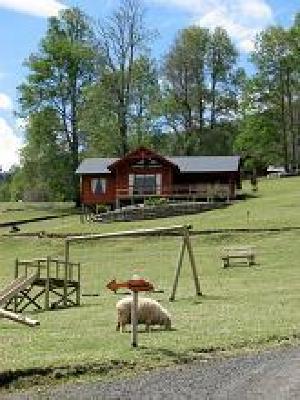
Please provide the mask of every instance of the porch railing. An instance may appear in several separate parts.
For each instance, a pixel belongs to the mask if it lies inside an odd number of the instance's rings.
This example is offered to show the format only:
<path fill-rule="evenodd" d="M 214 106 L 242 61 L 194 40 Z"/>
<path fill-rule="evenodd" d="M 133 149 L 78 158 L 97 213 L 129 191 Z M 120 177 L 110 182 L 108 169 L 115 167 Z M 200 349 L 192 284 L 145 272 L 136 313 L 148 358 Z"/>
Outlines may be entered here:
<path fill-rule="evenodd" d="M 133 186 L 131 186 L 124 188 L 117 188 L 116 192 L 117 198 L 122 199 L 122 198 L 143 197 L 159 196 L 164 197 L 175 197 L 179 198 L 182 197 L 209 198 L 214 198 L 229 199 L 231 196 L 231 188 L 229 184 L 188 184 L 184 185 L 175 185 L 160 187 L 157 186 L 154 194 L 153 188 L 150 189 L 146 187 L 145 188 L 139 187 L 138 189 Z"/>

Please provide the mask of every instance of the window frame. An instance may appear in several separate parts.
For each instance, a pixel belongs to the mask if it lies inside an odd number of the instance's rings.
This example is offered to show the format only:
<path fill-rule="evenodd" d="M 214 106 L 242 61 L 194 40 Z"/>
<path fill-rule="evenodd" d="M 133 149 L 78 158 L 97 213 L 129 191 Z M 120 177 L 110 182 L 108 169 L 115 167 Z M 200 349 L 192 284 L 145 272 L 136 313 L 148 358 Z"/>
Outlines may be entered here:
<path fill-rule="evenodd" d="M 106 194 L 107 190 L 107 179 L 103 177 L 98 177 L 96 178 L 91 178 L 90 184 L 90 188 L 91 192 L 94 196 L 98 196 Z M 101 190 L 98 189 L 101 188 Z M 100 181 L 100 186 L 99 184 Z"/>

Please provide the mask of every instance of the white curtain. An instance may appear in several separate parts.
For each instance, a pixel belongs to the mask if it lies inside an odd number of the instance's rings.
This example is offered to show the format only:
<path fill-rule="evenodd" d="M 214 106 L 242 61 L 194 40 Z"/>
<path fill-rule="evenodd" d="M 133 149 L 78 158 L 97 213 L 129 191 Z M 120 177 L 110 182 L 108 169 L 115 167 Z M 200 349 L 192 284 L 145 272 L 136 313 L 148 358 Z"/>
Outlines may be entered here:
<path fill-rule="evenodd" d="M 134 174 L 129 174 L 129 195 L 132 195 L 133 194 L 134 184 Z"/>
<path fill-rule="evenodd" d="M 162 182 L 162 175 L 160 174 L 156 174 L 156 194 L 161 194 Z"/>

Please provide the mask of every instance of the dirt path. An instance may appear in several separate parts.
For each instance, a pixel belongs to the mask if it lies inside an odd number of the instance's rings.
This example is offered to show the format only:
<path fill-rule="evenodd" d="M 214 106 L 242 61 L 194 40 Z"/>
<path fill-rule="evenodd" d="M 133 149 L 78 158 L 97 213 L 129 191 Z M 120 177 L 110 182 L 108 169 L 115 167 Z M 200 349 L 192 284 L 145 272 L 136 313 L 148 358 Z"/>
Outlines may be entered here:
<path fill-rule="evenodd" d="M 92 383 L 70 384 L 39 393 L 35 392 L 5 396 L 6 400 L 75 399 L 121 399 L 144 400 L 157 399 L 222 400 L 284 400 L 289 399 L 293 400 L 300 399 L 300 347 L 268 351 L 263 353 L 205 362 L 195 362 L 191 364 L 152 372 L 130 379 L 122 379 L 107 383 L 96 382 Z"/>

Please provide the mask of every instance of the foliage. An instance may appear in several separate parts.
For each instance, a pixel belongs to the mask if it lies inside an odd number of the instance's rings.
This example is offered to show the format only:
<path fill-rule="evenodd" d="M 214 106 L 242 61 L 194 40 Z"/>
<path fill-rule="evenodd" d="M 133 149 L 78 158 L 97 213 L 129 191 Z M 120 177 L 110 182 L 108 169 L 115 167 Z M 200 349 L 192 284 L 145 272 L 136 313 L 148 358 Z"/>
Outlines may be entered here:
<path fill-rule="evenodd" d="M 239 125 L 239 133 L 236 138 L 234 145 L 235 150 L 242 156 L 245 161 L 244 166 L 247 170 L 253 170 L 257 168 L 260 170 L 264 169 L 266 166 L 271 164 L 280 165 L 282 161 L 280 141 L 280 137 L 276 128 L 276 124 L 270 113 L 266 112 L 263 113 L 246 115 Z"/>
<path fill-rule="evenodd" d="M 163 97 L 161 105 L 163 114 L 166 120 L 166 125 L 175 133 L 172 152 L 189 155 L 202 153 L 206 149 L 210 147 L 209 143 L 212 137 L 219 139 L 222 144 L 226 134 L 222 136 L 222 126 L 229 125 L 237 113 L 237 100 L 241 85 L 244 79 L 244 72 L 236 67 L 237 53 L 225 29 L 217 28 L 212 32 L 200 27 L 193 26 L 180 31 L 165 60 L 164 71 L 165 80 Z M 229 137 L 225 147 L 231 147 L 232 141 Z M 208 125 L 213 132 L 208 133 Z"/>
<path fill-rule="evenodd" d="M 297 25 L 297 17 L 294 26 L 289 29 L 285 29 L 279 26 L 273 26 L 268 28 L 257 37 L 256 47 L 252 56 L 252 60 L 257 68 L 257 72 L 252 84 L 245 93 L 250 100 L 245 108 L 245 113 L 257 115 L 257 126 L 261 128 L 263 123 L 266 133 L 272 125 L 274 131 L 273 138 L 268 135 L 271 140 L 271 144 L 268 150 L 267 146 L 260 150 L 271 154 L 266 158 L 272 158 L 272 154 L 274 150 L 275 141 L 279 139 L 280 147 L 278 157 L 284 165 L 287 170 L 297 168 L 298 158 L 297 151 L 297 136 L 299 133 L 299 114 L 297 111 L 299 92 L 299 46 L 300 32 Z M 261 113 L 265 114 L 262 119 Z M 270 119 L 266 118 L 267 114 Z M 259 135 L 263 132 L 260 130 Z"/>
<path fill-rule="evenodd" d="M 0 182 L 0 202 L 4 202 L 12 200 L 11 199 L 10 186 L 10 182 L 7 180 Z"/>
<path fill-rule="evenodd" d="M 152 196 L 152 197 L 147 198 L 144 200 L 144 204 L 147 206 L 156 206 L 163 205 L 168 203 L 168 199 L 163 197 L 156 196 Z"/>
<path fill-rule="evenodd" d="M 98 26 L 97 47 L 104 72 L 100 82 L 100 92 L 106 99 L 104 103 L 109 105 L 108 113 L 113 113 L 113 120 L 116 125 L 117 130 L 116 134 L 119 139 L 116 143 L 118 155 L 123 155 L 127 153 L 129 148 L 128 140 L 130 117 L 132 112 L 138 117 L 138 125 L 142 129 L 141 122 L 144 112 L 144 102 L 146 101 L 148 84 L 151 79 L 148 75 L 152 73 L 150 64 L 145 56 L 146 52 L 145 49 L 151 37 L 151 33 L 145 29 L 144 14 L 142 5 L 139 0 L 121 0 L 120 4 L 106 21 Z"/>
<path fill-rule="evenodd" d="M 59 17 L 54 17 L 49 19 L 47 32 L 41 43 L 39 52 L 31 55 L 25 64 L 29 70 L 29 74 L 25 82 L 19 87 L 21 112 L 22 117 L 51 110 L 59 121 L 59 126 L 55 126 L 53 132 L 56 141 L 60 143 L 61 151 L 65 152 L 71 163 L 72 194 L 76 197 L 79 189 L 75 172 L 78 166 L 78 153 L 84 139 L 83 134 L 78 129 L 79 109 L 84 102 L 84 90 L 94 78 L 95 70 L 95 55 L 92 45 L 92 33 L 88 19 L 78 8 L 66 9 Z M 39 144 L 43 146 L 44 140 L 42 136 Z M 32 135 L 28 134 L 29 143 Z M 45 141 L 48 146 L 46 136 Z M 71 172 L 66 170 L 66 174 Z"/>

